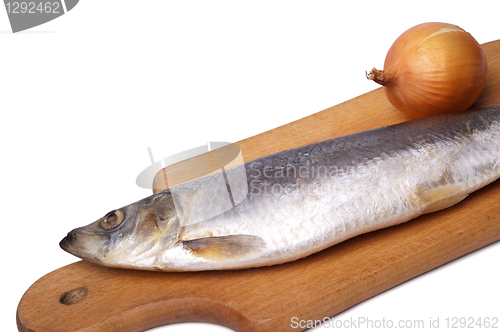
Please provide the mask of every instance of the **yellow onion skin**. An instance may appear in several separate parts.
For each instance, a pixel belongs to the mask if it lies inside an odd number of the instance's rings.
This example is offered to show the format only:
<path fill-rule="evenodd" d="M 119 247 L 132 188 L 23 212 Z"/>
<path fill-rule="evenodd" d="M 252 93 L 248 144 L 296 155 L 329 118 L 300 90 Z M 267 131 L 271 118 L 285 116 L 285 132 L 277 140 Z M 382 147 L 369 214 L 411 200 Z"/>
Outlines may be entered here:
<path fill-rule="evenodd" d="M 394 107 L 412 118 L 420 118 L 440 114 L 467 110 L 478 97 L 485 83 L 487 74 L 487 67 L 486 58 L 480 45 L 471 35 L 459 27 L 451 24 L 430 22 L 415 26 L 402 34 L 394 43 L 389 50 L 386 57 L 383 71 L 373 69 L 367 77 L 383 85 L 387 97 Z"/>

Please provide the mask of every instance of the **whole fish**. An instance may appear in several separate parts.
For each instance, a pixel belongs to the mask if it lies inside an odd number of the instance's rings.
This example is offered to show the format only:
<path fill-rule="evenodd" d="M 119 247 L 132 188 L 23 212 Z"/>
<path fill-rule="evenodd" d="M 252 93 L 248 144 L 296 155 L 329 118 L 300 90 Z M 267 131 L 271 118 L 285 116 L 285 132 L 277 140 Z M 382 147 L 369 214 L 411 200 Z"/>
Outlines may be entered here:
<path fill-rule="evenodd" d="M 217 196 L 225 193 L 209 191 L 216 183 L 216 175 L 211 175 L 176 186 L 109 213 L 90 225 L 73 230 L 59 243 L 63 249 L 77 256 L 106 266 L 163 271 L 189 271 L 223 269 L 237 269 L 273 265 L 299 259 L 360 234 L 402 223 L 421 215 L 448 207 L 460 201 L 472 192 L 496 180 L 500 175 L 500 105 L 475 111 L 463 112 L 420 119 L 340 137 L 269 155 L 244 164 L 246 180 L 244 188 L 231 188 L 234 198 L 238 190 L 245 193 L 244 198 L 222 213 L 211 215 L 206 211 L 217 210 Z M 230 169 L 225 172 L 230 178 L 237 169 Z M 201 202 L 204 209 L 194 208 Z M 180 195 L 172 195 L 175 188 Z"/>

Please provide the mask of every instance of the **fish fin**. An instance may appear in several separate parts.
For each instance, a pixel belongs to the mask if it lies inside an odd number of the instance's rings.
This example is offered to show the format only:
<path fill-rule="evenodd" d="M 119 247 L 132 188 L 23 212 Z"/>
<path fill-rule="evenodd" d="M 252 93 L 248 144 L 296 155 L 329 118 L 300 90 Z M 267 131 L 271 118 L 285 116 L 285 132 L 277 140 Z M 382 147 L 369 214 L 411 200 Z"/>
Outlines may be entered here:
<path fill-rule="evenodd" d="M 230 258 L 239 258 L 261 251 L 265 246 L 264 240 L 258 236 L 237 234 L 239 235 L 218 236 L 201 238 L 192 240 L 187 240 L 182 242 L 184 247 L 188 249 L 195 254 L 207 260 L 222 260 Z"/>
<path fill-rule="evenodd" d="M 452 206 L 466 198 L 468 195 L 465 191 L 465 186 L 461 185 L 448 185 L 446 186 L 442 186 L 429 190 L 425 191 L 421 191 L 418 193 L 418 197 L 423 200 L 423 205 L 427 205 L 423 211 L 424 214 L 433 212 L 441 210 Z"/>

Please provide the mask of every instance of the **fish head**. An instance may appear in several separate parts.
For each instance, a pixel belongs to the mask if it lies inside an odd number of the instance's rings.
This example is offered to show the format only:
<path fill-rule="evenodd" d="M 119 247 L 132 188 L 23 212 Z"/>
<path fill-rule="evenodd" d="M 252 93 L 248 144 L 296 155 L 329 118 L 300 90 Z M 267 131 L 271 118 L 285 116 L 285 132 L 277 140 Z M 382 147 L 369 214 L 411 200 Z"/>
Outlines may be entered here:
<path fill-rule="evenodd" d="M 62 249 L 80 258 L 108 266 L 141 269 L 154 267 L 158 252 L 167 249 L 178 241 L 180 229 L 179 218 L 170 192 L 166 190 L 119 209 L 113 210 L 89 225 L 71 230 L 60 243 Z"/>

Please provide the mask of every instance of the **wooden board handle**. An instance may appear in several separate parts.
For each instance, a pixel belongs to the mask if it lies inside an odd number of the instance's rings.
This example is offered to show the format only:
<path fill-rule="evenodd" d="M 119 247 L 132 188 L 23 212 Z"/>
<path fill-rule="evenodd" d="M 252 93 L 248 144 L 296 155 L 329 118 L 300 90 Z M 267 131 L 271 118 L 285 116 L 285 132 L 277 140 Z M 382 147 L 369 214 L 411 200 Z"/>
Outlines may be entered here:
<path fill-rule="evenodd" d="M 164 324 L 193 321 L 216 323 L 238 331 L 293 331 L 290 322 L 291 317 L 314 320 L 332 316 L 368 298 L 463 255 L 500 239 L 500 216 L 497 206 L 491 203 L 500 196 L 500 182 L 496 182 L 472 194 L 461 203 L 451 208 L 418 218 L 408 223 L 360 236 L 298 261 L 277 266 L 237 271 L 211 271 L 191 273 L 165 273 L 108 268 L 82 261 L 61 268 L 46 275 L 33 284 L 26 292 L 18 305 L 17 318 L 19 331 L 81 331 L 140 331 Z M 378 89 L 366 94 L 306 118 L 239 142 L 245 159 L 250 160 L 269 153 L 353 132 L 404 121 L 406 117 L 393 109 L 386 99 L 382 90 Z M 500 40 L 483 45 L 488 61 L 488 81 L 474 108 L 500 104 Z"/>

